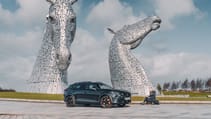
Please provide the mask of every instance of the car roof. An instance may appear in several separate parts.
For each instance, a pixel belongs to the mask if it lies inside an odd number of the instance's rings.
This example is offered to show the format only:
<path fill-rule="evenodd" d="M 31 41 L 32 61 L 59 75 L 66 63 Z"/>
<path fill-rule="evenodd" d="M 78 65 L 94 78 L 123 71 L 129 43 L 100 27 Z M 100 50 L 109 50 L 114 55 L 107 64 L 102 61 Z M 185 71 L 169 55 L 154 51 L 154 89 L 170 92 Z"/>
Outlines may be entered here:
<path fill-rule="evenodd" d="M 71 85 L 76 84 L 82 84 L 87 83 L 85 84 L 89 83 L 100 84 L 105 84 L 101 82 L 97 82 L 87 81 L 82 81 L 80 82 L 76 82 Z"/>

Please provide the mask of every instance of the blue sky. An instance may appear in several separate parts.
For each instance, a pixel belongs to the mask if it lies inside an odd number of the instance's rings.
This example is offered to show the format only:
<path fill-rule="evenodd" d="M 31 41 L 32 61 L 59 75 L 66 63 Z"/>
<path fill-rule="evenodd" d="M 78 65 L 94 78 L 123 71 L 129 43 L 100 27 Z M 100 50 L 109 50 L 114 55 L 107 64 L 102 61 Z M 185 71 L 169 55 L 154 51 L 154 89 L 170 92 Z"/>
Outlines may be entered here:
<path fill-rule="evenodd" d="M 149 77 L 155 85 L 159 82 L 178 80 L 183 80 L 186 78 L 200 78 L 205 79 L 211 76 L 211 51 L 210 47 L 211 41 L 211 32 L 210 28 L 211 24 L 211 0 L 79 0 L 73 7 L 77 14 L 77 31 L 75 39 L 71 47 L 73 58 L 73 60 L 69 70 L 68 78 L 70 83 L 87 80 L 96 81 L 101 81 L 110 84 L 110 80 L 108 64 L 108 50 L 109 44 L 113 35 L 106 31 L 107 27 L 117 30 L 126 24 L 131 24 L 148 16 L 157 15 L 161 17 L 162 21 L 161 27 L 158 31 L 150 33 L 144 40 L 140 46 L 132 52 L 140 59 L 142 64 L 145 68 Z M 49 4 L 44 0 L 0 0 L 0 72 L 0 86 L 7 88 L 14 88 L 19 91 L 27 91 L 26 86 L 27 86 L 26 81 L 30 76 L 35 60 L 41 44 L 44 33 L 43 32 L 45 28 L 45 16 L 47 16 Z"/>

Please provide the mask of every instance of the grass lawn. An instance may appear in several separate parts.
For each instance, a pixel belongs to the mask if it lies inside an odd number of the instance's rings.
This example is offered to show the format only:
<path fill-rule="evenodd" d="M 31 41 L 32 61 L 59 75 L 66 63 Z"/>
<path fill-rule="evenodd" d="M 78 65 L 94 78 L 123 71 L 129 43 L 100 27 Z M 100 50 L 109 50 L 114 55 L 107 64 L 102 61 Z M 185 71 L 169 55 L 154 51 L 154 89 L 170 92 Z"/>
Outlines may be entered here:
<path fill-rule="evenodd" d="M 190 91 L 192 92 L 184 91 L 164 91 L 163 94 L 166 95 L 189 95 L 191 97 L 207 97 L 207 95 L 211 95 L 211 92 L 204 92 Z"/>
<path fill-rule="evenodd" d="M 44 100 L 63 100 L 63 95 L 61 94 L 47 94 L 31 93 L 14 92 L 0 92 L 0 98 L 6 98 L 23 99 L 27 99 Z M 191 96 L 187 98 L 187 97 L 157 97 L 158 100 L 163 101 L 211 101 L 211 98 L 208 98 L 207 95 L 211 95 L 211 93 L 195 93 L 191 92 L 187 93 L 188 92 L 183 93 L 173 92 L 164 92 L 165 95 L 185 95 L 189 94 Z M 132 99 L 132 101 L 143 101 L 144 99 L 144 97 L 138 96 L 133 96 Z"/>
<path fill-rule="evenodd" d="M 183 97 L 185 98 L 181 97 L 157 97 L 158 100 L 163 101 L 211 101 L 211 98 L 203 97 L 187 97 L 189 98 Z M 144 101 L 144 97 L 137 96 L 133 96 L 132 99 L 132 101 Z"/>
<path fill-rule="evenodd" d="M 164 97 L 157 97 L 158 100 L 163 101 L 211 101 L 211 98 L 206 97 L 209 95 L 211 95 L 211 92 L 196 92 L 190 91 L 192 92 L 188 91 L 190 92 L 185 91 L 187 92 L 183 91 L 165 91 L 163 92 L 164 96 Z M 144 97 L 137 96 L 133 96 L 132 99 L 134 101 L 143 101 L 144 99 Z M 189 97 L 177 97 L 175 96 L 174 98 L 174 95 L 189 95 Z M 169 96 L 170 95 L 173 97 L 165 97 L 165 96 Z"/>
<path fill-rule="evenodd" d="M 30 99 L 45 100 L 63 100 L 63 95 L 61 94 L 44 94 L 34 93 L 30 93 L 14 92 L 0 92 L 0 98 L 7 98 L 22 99 Z"/>
<path fill-rule="evenodd" d="M 186 98 L 172 97 L 157 97 L 158 100 L 163 101 L 211 101 L 211 98 L 203 97 L 190 97 Z"/>

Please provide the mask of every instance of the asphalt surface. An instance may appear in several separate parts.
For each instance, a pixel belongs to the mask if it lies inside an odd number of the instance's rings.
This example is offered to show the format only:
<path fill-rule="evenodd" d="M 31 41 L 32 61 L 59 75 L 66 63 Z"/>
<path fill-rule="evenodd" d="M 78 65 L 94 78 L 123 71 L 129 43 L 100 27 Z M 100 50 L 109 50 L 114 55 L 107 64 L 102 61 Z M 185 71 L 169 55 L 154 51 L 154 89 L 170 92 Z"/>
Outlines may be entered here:
<path fill-rule="evenodd" d="M 57 104 L 49 103 L 39 103 L 23 102 L 1 101 L 0 102 L 0 119 L 147 119 L 202 119 L 211 119 L 211 105 L 209 104 L 170 104 L 152 105 L 148 105 L 132 104 L 122 108 L 114 107 L 115 108 L 104 109 L 100 107 L 96 106 L 86 107 L 82 106 L 70 107 L 67 108 L 64 104 L 55 103 Z"/>

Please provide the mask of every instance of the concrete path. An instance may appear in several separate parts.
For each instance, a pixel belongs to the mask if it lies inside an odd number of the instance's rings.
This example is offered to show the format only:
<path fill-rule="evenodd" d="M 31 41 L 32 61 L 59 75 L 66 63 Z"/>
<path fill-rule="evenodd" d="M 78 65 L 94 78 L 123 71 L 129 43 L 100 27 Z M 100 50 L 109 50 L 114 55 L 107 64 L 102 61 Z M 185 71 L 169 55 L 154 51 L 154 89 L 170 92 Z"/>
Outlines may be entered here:
<path fill-rule="evenodd" d="M 211 115 L 210 108 L 211 110 L 211 105 L 205 104 L 172 104 L 150 105 L 145 105 L 133 104 L 123 108 L 116 108 L 104 109 L 100 107 L 87 107 L 79 106 L 67 108 L 64 104 L 56 103 L 57 104 L 51 103 L 40 103 L 22 102 L 0 101 L 0 119 L 166 119 L 210 119 Z"/>

